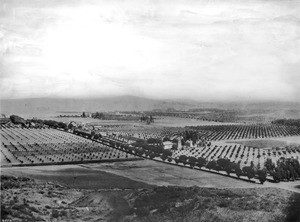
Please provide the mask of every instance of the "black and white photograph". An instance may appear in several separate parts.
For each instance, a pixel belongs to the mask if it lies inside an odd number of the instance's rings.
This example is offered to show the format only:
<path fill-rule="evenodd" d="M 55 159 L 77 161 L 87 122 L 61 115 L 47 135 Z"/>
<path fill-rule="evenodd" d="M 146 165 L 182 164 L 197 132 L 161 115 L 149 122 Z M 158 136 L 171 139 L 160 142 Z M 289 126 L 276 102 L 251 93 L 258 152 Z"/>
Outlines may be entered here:
<path fill-rule="evenodd" d="M 0 0 L 0 126 L 1 222 L 33 222 L 37 221 L 54 222 L 184 222 L 300 222 L 300 0 Z"/>

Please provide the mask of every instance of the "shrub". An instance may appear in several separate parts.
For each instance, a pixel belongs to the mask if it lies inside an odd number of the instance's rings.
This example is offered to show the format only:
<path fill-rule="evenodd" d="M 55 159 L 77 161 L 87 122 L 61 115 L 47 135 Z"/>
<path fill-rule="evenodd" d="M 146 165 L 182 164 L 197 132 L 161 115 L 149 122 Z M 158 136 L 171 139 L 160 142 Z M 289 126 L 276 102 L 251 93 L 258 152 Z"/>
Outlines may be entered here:
<path fill-rule="evenodd" d="M 59 217 L 59 213 L 58 210 L 53 209 L 52 212 L 52 214 L 51 214 L 53 218 L 58 218 Z"/>
<path fill-rule="evenodd" d="M 137 208 L 135 212 L 138 217 L 144 217 L 149 215 L 150 213 L 150 211 L 145 207 L 140 207 L 142 208 Z"/>

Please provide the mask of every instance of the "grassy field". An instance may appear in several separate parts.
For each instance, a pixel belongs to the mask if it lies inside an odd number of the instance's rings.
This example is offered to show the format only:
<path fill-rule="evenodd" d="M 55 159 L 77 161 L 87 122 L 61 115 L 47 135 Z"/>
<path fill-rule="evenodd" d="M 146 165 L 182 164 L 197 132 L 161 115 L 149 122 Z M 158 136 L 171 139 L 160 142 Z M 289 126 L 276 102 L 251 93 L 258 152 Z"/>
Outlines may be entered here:
<path fill-rule="evenodd" d="M 24 176 L 36 179 L 41 179 L 47 181 L 56 181 L 70 188 L 91 189 L 126 189 L 145 188 L 155 186 L 175 186 L 190 187 L 195 186 L 199 187 L 220 188 L 262 188 L 273 187 L 300 193 L 300 191 L 297 187 L 300 181 L 276 183 L 265 182 L 263 185 L 259 184 L 255 184 L 211 173 L 166 164 L 149 160 L 139 160 L 141 161 L 125 162 L 103 163 L 72 165 L 40 166 L 5 168 L 1 168 L 1 174 L 15 176 Z"/>
<path fill-rule="evenodd" d="M 1 169 L 1 174 L 5 175 L 18 176 L 26 176 L 30 178 L 42 180 L 47 181 L 54 181 L 59 183 L 70 188 L 91 189 L 126 189 L 147 188 L 151 187 L 151 185 L 138 181 L 133 180 L 119 175 L 113 174 L 98 170 L 89 169 L 76 165 L 67 165 L 63 166 L 49 166 L 27 167 L 23 167 L 9 168 Z"/>
<path fill-rule="evenodd" d="M 210 121 L 206 121 L 194 119 L 181 118 L 175 117 L 154 117 L 157 118 L 154 123 L 153 126 L 157 126 L 174 127 L 180 127 L 191 126 L 210 125 L 221 125 L 236 124 L 234 123 L 218 122 Z"/>
<path fill-rule="evenodd" d="M 53 166 L 20 167 L 8 168 L 2 168 L 1 173 L 6 175 L 21 176 L 23 175 L 31 178 L 42 179 L 49 181 L 54 180 L 74 188 L 78 187 L 90 189 L 96 189 L 116 187 L 117 188 L 135 188 L 137 180 L 143 187 L 145 184 L 161 186 L 188 186 L 211 187 L 222 188 L 231 187 L 244 188 L 255 187 L 260 188 L 261 184 L 254 184 L 235 179 L 229 178 L 222 176 L 201 171 L 197 171 L 192 169 L 169 165 L 149 160 L 140 160 L 142 161 L 126 162 L 121 162 L 94 164 L 69 165 Z M 135 181 L 134 186 L 130 181 Z"/>
<path fill-rule="evenodd" d="M 278 138 L 274 138 L 274 140 L 283 141 L 287 142 L 288 145 L 295 144 L 296 144 L 300 145 L 300 136 L 289 136 L 291 137 Z"/>

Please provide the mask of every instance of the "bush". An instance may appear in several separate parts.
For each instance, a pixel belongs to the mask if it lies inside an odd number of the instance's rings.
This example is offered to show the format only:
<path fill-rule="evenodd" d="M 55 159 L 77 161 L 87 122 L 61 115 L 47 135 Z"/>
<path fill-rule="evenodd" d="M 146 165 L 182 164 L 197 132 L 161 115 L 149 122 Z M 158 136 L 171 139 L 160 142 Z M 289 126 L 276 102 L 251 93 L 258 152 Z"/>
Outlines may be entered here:
<path fill-rule="evenodd" d="M 58 218 L 59 217 L 59 213 L 58 210 L 53 209 L 52 212 L 52 217 L 54 218 Z"/>
<path fill-rule="evenodd" d="M 142 208 L 137 208 L 135 212 L 138 217 L 144 217 L 149 215 L 150 214 L 149 210 L 145 207 L 140 207 Z"/>

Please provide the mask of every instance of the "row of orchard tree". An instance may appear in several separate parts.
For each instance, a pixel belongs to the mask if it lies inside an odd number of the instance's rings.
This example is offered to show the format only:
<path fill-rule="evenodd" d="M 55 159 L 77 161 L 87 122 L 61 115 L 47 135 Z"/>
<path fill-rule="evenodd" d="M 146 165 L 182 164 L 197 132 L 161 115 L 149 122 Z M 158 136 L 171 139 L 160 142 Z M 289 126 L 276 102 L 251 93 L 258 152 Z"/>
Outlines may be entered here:
<path fill-rule="evenodd" d="M 278 119 L 273 121 L 272 120 L 272 124 L 282 125 L 287 126 L 292 126 L 299 127 L 300 129 L 300 119 Z"/>
<path fill-rule="evenodd" d="M 198 158 L 191 156 L 189 157 L 185 155 L 180 155 L 179 157 L 175 159 L 175 161 L 178 165 L 180 163 L 184 165 L 188 165 L 192 168 L 196 167 L 195 166 L 200 168 L 204 167 L 210 170 L 214 170 L 218 172 L 223 171 L 227 173 L 229 175 L 233 173 L 234 175 L 235 173 L 238 178 L 240 178 L 240 176 L 246 176 L 250 179 L 254 178 L 258 178 L 261 183 L 265 183 L 267 176 L 267 172 L 265 169 L 261 170 L 256 170 L 252 162 L 251 166 L 246 166 L 241 169 L 240 164 L 241 162 L 236 163 L 232 162 L 228 159 L 221 158 L 217 160 L 213 160 L 209 161 L 202 157 L 198 157 Z"/>

